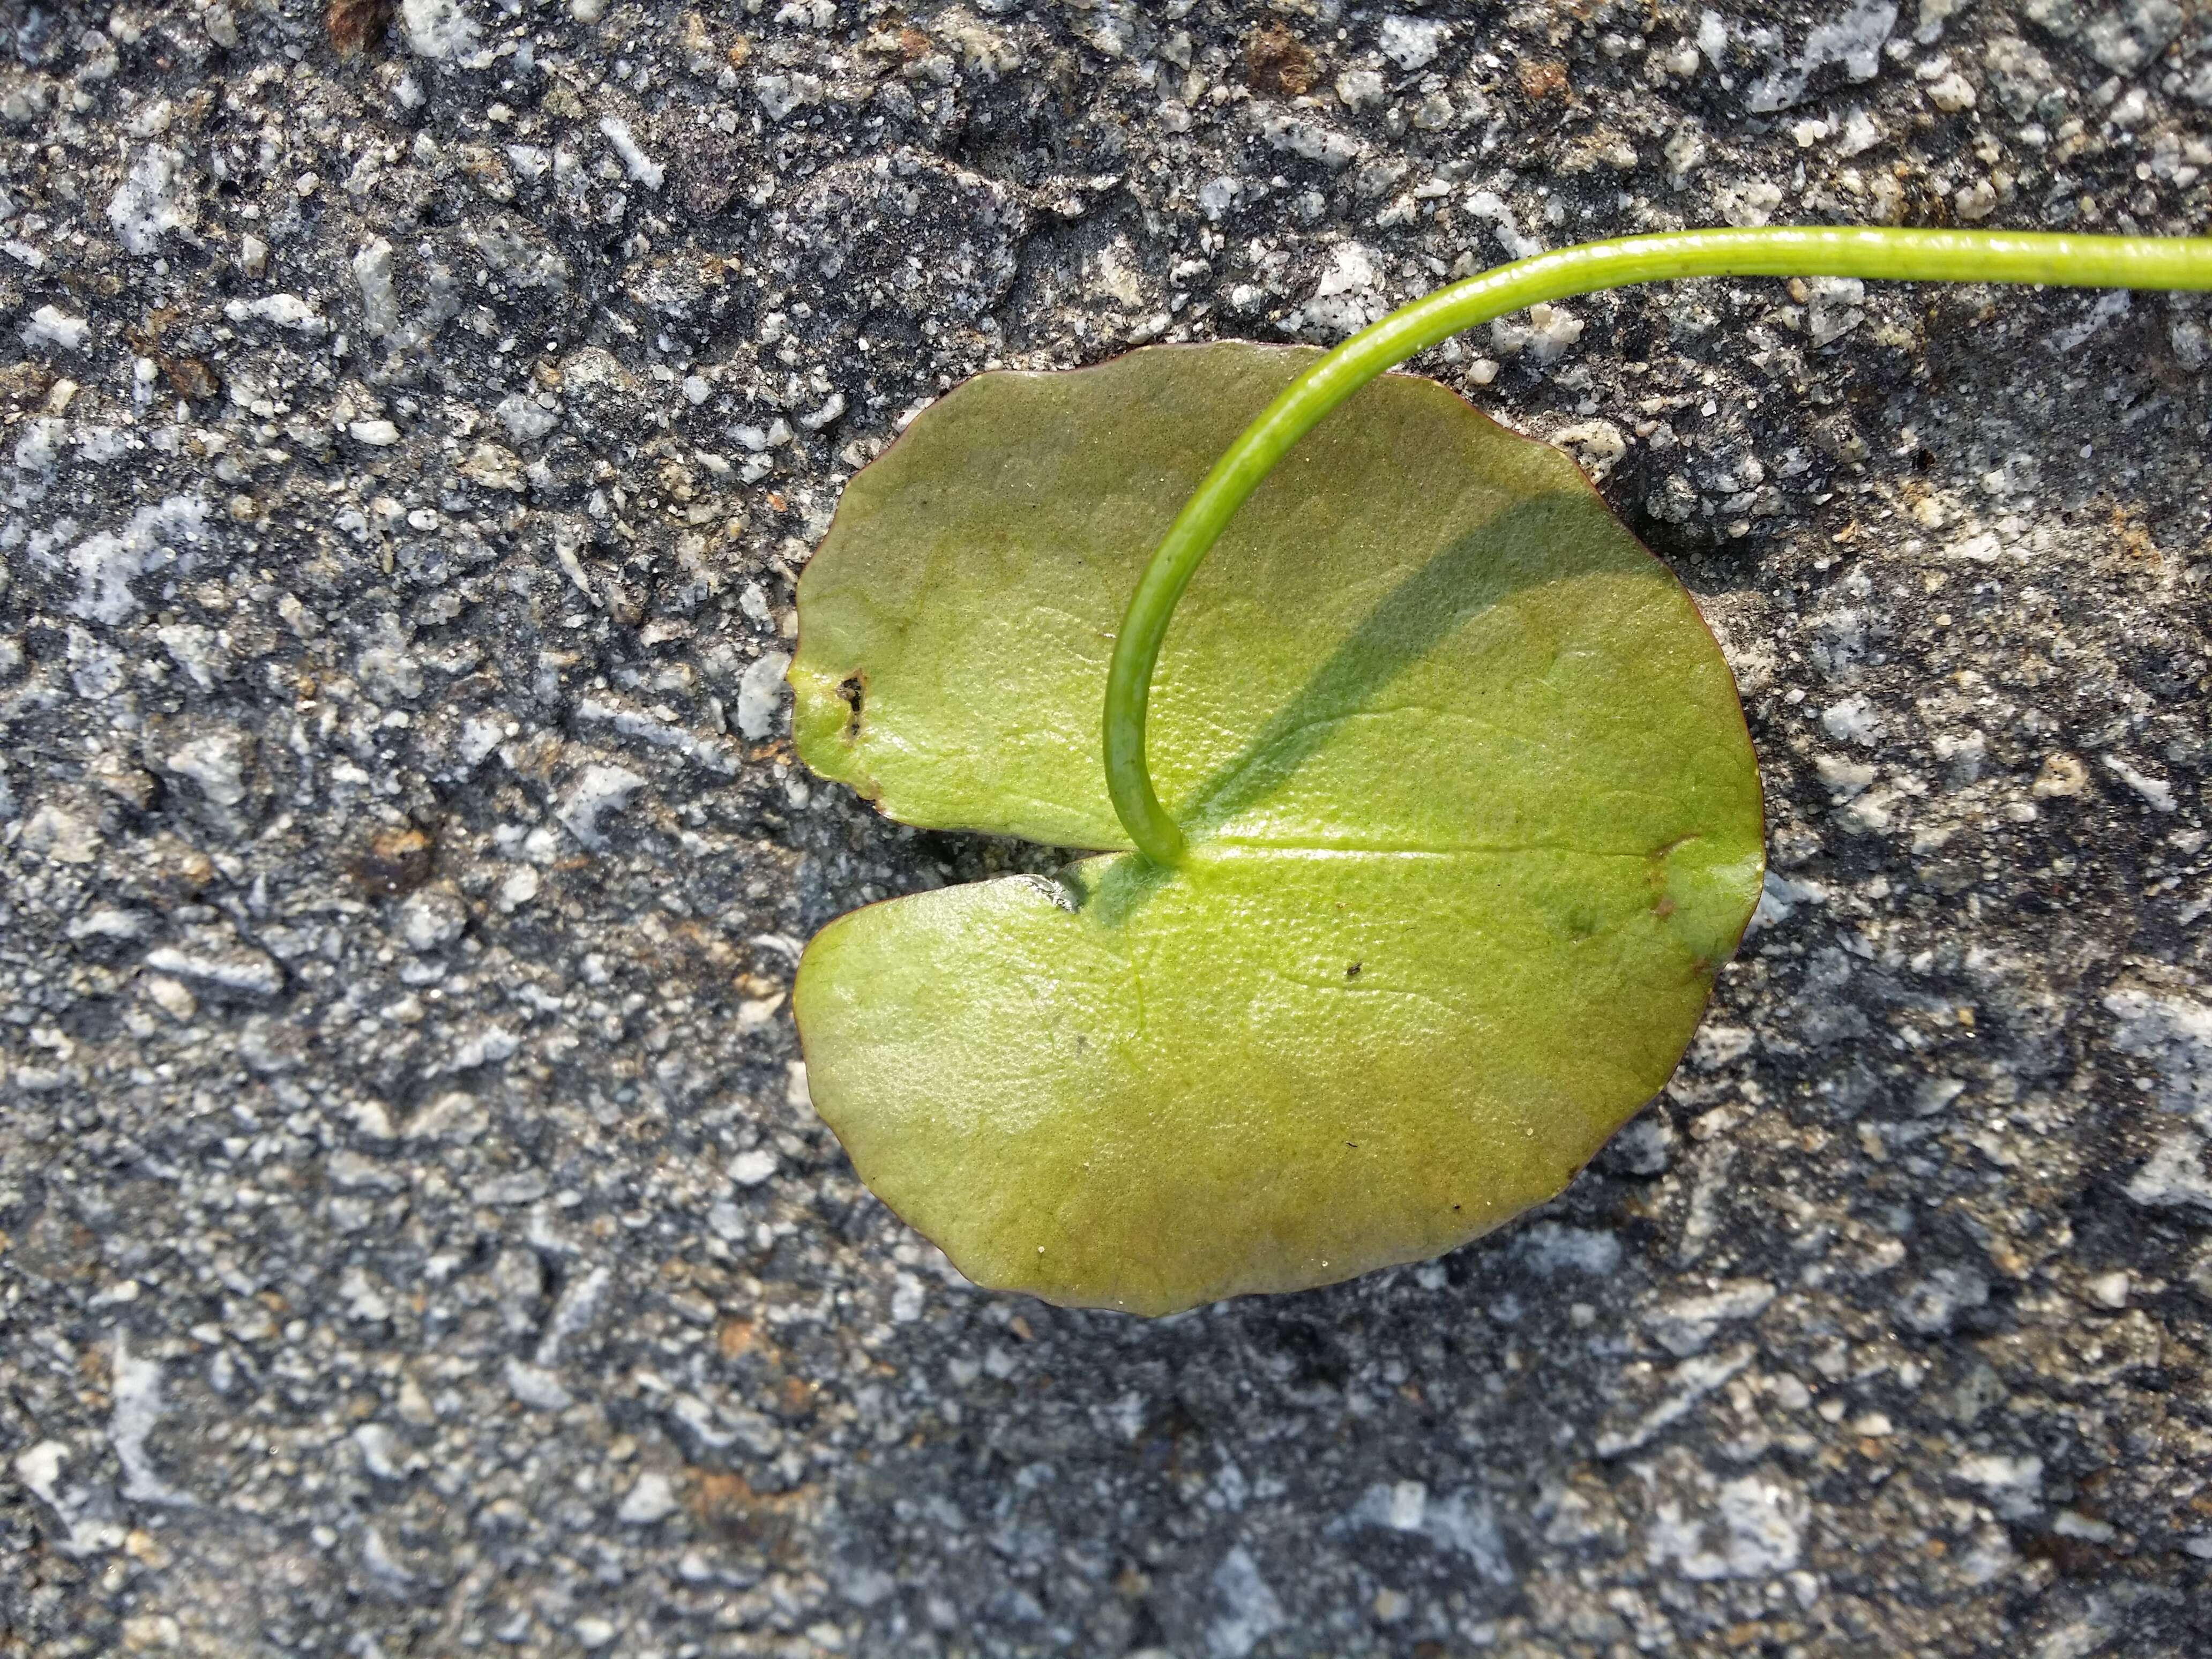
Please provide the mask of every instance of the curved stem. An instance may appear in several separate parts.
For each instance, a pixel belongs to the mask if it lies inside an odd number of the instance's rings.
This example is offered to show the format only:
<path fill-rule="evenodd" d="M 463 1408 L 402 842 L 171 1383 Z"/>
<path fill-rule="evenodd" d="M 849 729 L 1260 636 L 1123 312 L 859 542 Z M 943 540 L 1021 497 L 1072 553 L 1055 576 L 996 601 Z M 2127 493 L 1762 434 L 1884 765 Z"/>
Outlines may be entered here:
<path fill-rule="evenodd" d="M 1238 507 L 1297 441 L 1367 381 L 1445 337 L 1534 304 L 1639 283 L 1713 276 L 1831 276 L 2136 289 L 2212 289 L 2212 238 L 2082 236 L 2037 233 L 1778 227 L 1650 234 L 1577 246 L 1508 264 L 1435 292 L 1355 334 L 1298 376 L 1226 450 L 1187 502 L 1144 569 L 1116 638 L 1104 706 L 1104 756 L 1109 792 L 1116 812 L 1139 851 L 1163 865 L 1182 862 L 1187 842 L 1154 792 L 1146 759 L 1146 722 L 1151 682 L 1172 611 L 1200 563 Z"/>

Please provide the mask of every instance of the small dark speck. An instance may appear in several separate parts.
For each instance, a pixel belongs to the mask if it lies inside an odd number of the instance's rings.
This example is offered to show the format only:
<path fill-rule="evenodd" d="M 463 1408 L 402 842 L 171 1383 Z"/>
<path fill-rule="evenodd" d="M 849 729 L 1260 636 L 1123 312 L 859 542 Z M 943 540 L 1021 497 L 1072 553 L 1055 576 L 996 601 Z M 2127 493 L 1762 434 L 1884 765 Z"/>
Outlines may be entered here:
<path fill-rule="evenodd" d="M 1451 1206 L 1452 1210 L 1456 1212 L 1462 1210 L 1462 1204 L 1455 1203 Z"/>
<path fill-rule="evenodd" d="M 1356 978 L 1359 975 L 1362 969 L 1362 963 L 1355 962 L 1348 966 L 1346 970 L 1346 975 L 1348 979 Z"/>
<path fill-rule="evenodd" d="M 1358 1143 L 1347 1141 L 1346 1144 L 1347 1147 L 1357 1150 Z"/>

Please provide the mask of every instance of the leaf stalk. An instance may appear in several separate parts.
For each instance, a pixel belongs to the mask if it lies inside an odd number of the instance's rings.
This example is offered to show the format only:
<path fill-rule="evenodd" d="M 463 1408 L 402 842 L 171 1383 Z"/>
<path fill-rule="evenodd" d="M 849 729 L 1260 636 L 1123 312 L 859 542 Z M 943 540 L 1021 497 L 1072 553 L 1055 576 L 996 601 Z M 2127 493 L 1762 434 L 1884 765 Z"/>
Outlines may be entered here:
<path fill-rule="evenodd" d="M 2106 289 L 2212 290 L 2212 238 L 2172 238 L 1933 229 L 1772 227 L 1648 234 L 1579 245 L 1501 265 L 1415 301 L 1348 338 L 1296 378 L 1225 451 L 1185 504 L 1144 568 L 1116 637 L 1105 698 L 1103 744 L 1109 795 L 1137 849 L 1161 866 L 1181 865 L 1188 852 L 1185 835 L 1157 797 L 1146 760 L 1146 718 L 1152 682 L 1173 611 L 1201 562 L 1237 509 L 1294 444 L 1368 381 L 1447 337 L 1533 305 L 1637 283 L 1704 276 L 1753 276 L 2022 283 Z"/>

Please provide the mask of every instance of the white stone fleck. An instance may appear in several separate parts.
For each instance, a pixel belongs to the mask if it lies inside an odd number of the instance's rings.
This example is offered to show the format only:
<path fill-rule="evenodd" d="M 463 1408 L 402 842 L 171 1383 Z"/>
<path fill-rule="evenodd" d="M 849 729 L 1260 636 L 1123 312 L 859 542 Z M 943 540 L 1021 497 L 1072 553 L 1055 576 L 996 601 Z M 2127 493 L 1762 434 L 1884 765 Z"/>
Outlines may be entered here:
<path fill-rule="evenodd" d="M 1335 88 L 1340 100 L 1350 109 L 1356 110 L 1381 106 L 1387 100 L 1386 84 L 1381 74 L 1372 69 L 1352 69 L 1340 75 L 1335 82 Z M 1234 189 L 1235 180 L 1227 181 Z"/>
<path fill-rule="evenodd" d="M 163 769 L 197 785 L 208 815 L 223 826 L 235 830 L 246 821 L 240 809 L 247 804 L 250 790 L 247 775 L 254 745 L 251 734 L 234 726 L 203 730 L 169 750 L 162 758 Z"/>
<path fill-rule="evenodd" d="M 2050 339 L 2051 350 L 2060 355 L 2071 354 L 2118 319 L 2129 314 L 2132 307 L 2132 295 L 2128 290 L 2118 290 L 2100 295 L 2077 321 L 2054 331 Z"/>
<path fill-rule="evenodd" d="M 1357 139 L 1312 121 L 1285 115 L 1276 115 L 1261 121 L 1261 134 L 1269 146 L 1337 171 L 1349 165 L 1359 154 L 1360 146 Z"/>
<path fill-rule="evenodd" d="M 728 1165 L 729 1178 L 734 1184 L 743 1187 L 758 1186 L 775 1176 L 778 1163 L 776 1154 L 764 1148 L 758 1148 L 741 1153 L 731 1160 Z"/>
<path fill-rule="evenodd" d="M 1601 419 L 1573 423 L 1553 434 L 1550 441 L 1571 453 L 1593 483 L 1603 483 L 1627 453 L 1628 438 L 1613 422 Z"/>
<path fill-rule="evenodd" d="M 1821 713 L 1821 726 L 1832 738 L 1871 748 L 1880 735 L 1881 720 L 1864 696 L 1853 696 L 1837 702 Z"/>
<path fill-rule="evenodd" d="M 1678 191 L 1684 188 L 1693 173 L 1703 166 L 1708 156 L 1708 149 L 1702 133 L 1694 123 L 1686 121 L 1676 128 L 1662 148 L 1662 158 L 1666 161 L 1669 187 Z"/>
<path fill-rule="evenodd" d="M 1206 1641 L 1211 1659 L 1243 1659 L 1265 1638 L 1285 1627 L 1288 1621 L 1280 1601 L 1261 1574 L 1255 1560 L 1243 1547 L 1231 1547 L 1212 1577 L 1211 1586 L 1218 1612 L 1206 1627 Z"/>
<path fill-rule="evenodd" d="M 2093 57 L 2106 68 L 2121 75 L 2131 75 L 2152 61 L 2182 31 L 2185 15 L 2175 0 L 2130 0 L 2100 12 L 2082 31 L 2081 38 Z"/>
<path fill-rule="evenodd" d="M 206 528 L 207 504 L 198 496 L 171 496 L 158 505 L 139 508 L 120 531 L 98 532 L 73 547 L 67 556 L 80 578 L 80 592 L 70 609 L 80 617 L 113 625 L 125 620 L 137 610 L 139 602 L 129 586 L 132 579 L 170 563 L 177 555 L 172 543 L 198 543 Z"/>
<path fill-rule="evenodd" d="M 1386 16 L 1378 29 L 1377 46 L 1382 53 L 1402 70 L 1412 71 L 1425 68 L 1436 58 L 1452 36 L 1451 26 L 1444 21 L 1394 15 Z"/>
<path fill-rule="evenodd" d="M 1700 13 L 1695 40 L 1699 52 L 1706 63 L 1717 68 L 1720 66 L 1728 45 L 1728 33 L 1725 20 L 1715 11 L 1707 9 Z"/>
<path fill-rule="evenodd" d="M 468 919 L 466 906 L 459 895 L 446 887 L 432 886 L 420 889 L 401 902 L 397 918 L 398 928 L 402 942 L 410 950 L 419 953 L 437 950 L 458 939 L 465 929 Z"/>
<path fill-rule="evenodd" d="M 161 145 L 150 145 L 141 150 L 108 204 L 108 219 L 128 252 L 142 256 L 154 253 L 163 234 L 176 233 L 189 240 L 197 224 L 198 210 L 187 161 L 179 151 Z"/>
<path fill-rule="evenodd" d="M 1835 147 L 1838 157 L 1845 159 L 1862 154 L 1881 143 L 1886 136 L 1884 131 L 1869 112 L 1863 109 L 1853 109 L 1845 118 Z"/>
<path fill-rule="evenodd" d="M 125 1474 L 121 1496 L 134 1501 L 181 1506 L 193 1504 L 192 1497 L 164 1481 L 154 1468 L 146 1443 L 165 1408 L 161 1393 L 161 1370 L 158 1361 L 131 1355 L 125 1333 L 117 1330 L 112 1352 L 112 1406 L 107 1435 Z"/>
<path fill-rule="evenodd" d="M 2162 1138 L 2124 1190 L 2133 1201 L 2148 1207 L 2175 1207 L 2190 1205 L 2212 1212 L 2212 1179 L 2205 1175 L 2203 1161 L 2204 1144 L 2196 1134 L 2185 1131 Z"/>
<path fill-rule="evenodd" d="M 378 1480 L 391 1480 L 401 1478 L 404 1473 L 400 1458 L 401 1446 L 388 1425 L 371 1422 L 356 1428 L 352 1437 L 366 1471 Z"/>
<path fill-rule="evenodd" d="M 538 1364 L 549 1366 L 556 1362 L 564 1340 L 586 1327 L 596 1316 L 611 1279 L 611 1271 L 603 1265 L 568 1281 L 554 1309 L 533 1357 Z"/>
<path fill-rule="evenodd" d="M 619 764 L 594 763 L 588 766 L 567 787 L 556 810 L 556 817 L 587 850 L 599 851 L 606 840 L 601 821 L 607 814 L 623 812 L 647 781 L 641 775 Z"/>
<path fill-rule="evenodd" d="M 1620 1240 L 1610 1232 L 1571 1227 L 1558 1222 L 1540 1221 L 1522 1229 L 1511 1242 L 1512 1253 L 1537 1274 L 1548 1277 L 1567 1270 L 1599 1275 L 1613 1273 L 1620 1262 Z"/>
<path fill-rule="evenodd" d="M 11 1468 L 24 1487 L 50 1507 L 68 1529 L 66 1536 L 56 1540 L 63 1553 L 79 1559 L 121 1548 L 127 1534 L 125 1527 L 115 1520 L 90 1518 L 85 1512 L 94 1495 L 82 1486 L 63 1487 L 61 1481 L 63 1464 L 75 1455 L 73 1449 L 60 1440 L 46 1439 L 27 1448 L 15 1457 Z M 99 1508 L 112 1507 L 103 1502 Z"/>
<path fill-rule="evenodd" d="M 1755 1317 L 1772 1302 L 1778 1291 L 1772 1285 L 1753 1278 L 1726 1282 L 1711 1292 L 1674 1298 L 1647 1313 L 1644 1323 L 1661 1346 L 1680 1358 L 1702 1352 L 1723 1323 Z"/>
<path fill-rule="evenodd" d="M 1692 1357 L 1676 1366 L 1669 1377 L 1668 1389 L 1656 1406 L 1620 1428 L 1600 1432 L 1594 1447 L 1599 1457 L 1611 1459 L 1644 1445 L 1668 1427 L 1686 1416 L 1696 1405 L 1747 1368 L 1757 1352 L 1753 1345 L 1745 1343 L 1716 1355 Z"/>
<path fill-rule="evenodd" d="M 2158 812 L 2174 813 L 2178 805 L 2172 783 L 2143 773 L 2115 755 L 2108 754 L 2102 757 L 2105 767 Z"/>
<path fill-rule="evenodd" d="M 1851 5 L 1833 21 L 1816 26 L 1808 33 L 1803 50 L 1795 60 L 1772 70 L 1753 84 L 1747 95 L 1747 106 L 1753 114 L 1768 113 L 1790 106 L 1804 96 L 1813 74 L 1831 64 L 1840 64 L 1850 82 L 1870 81 L 1880 69 L 1881 49 L 1896 24 L 1899 8 L 1892 0 L 1852 0 Z"/>
<path fill-rule="evenodd" d="M 383 1102 L 372 1097 L 362 1097 L 349 1103 L 346 1110 L 356 1130 L 368 1139 L 374 1140 L 390 1140 L 395 1134 L 388 1109 Z"/>
<path fill-rule="evenodd" d="M 477 1097 L 463 1091 L 451 1091 L 436 1097 L 409 1122 L 404 1133 L 408 1139 L 441 1139 L 463 1144 L 477 1139 L 489 1127 L 489 1115 Z"/>
<path fill-rule="evenodd" d="M 2020 1520 L 2030 1516 L 2039 1504 L 2044 1468 L 2041 1458 L 1984 1452 L 1962 1458 L 1956 1467 L 1960 1480 L 1987 1492 L 1993 1508 L 2005 1519 Z"/>
<path fill-rule="evenodd" d="M 821 96 L 822 82 L 814 76 L 797 73 L 760 75 L 755 81 L 756 94 L 769 123 L 781 123 L 795 110 L 816 101 Z"/>
<path fill-rule="evenodd" d="M 901 1272 L 896 1277 L 889 1306 L 890 1316 L 894 1323 L 914 1323 L 921 1319 L 925 1307 L 925 1291 L 921 1280 L 910 1273 Z"/>
<path fill-rule="evenodd" d="M 147 953 L 146 966 L 155 972 L 236 993 L 264 997 L 275 995 L 283 986 L 283 971 L 265 952 L 230 941 L 198 938 L 181 945 L 162 945 Z"/>
<path fill-rule="evenodd" d="M 786 688 L 783 678 L 792 661 L 788 653 L 772 650 L 750 665 L 740 678 L 737 703 L 737 723 L 743 737 L 758 741 L 772 734 L 782 709 Z"/>
<path fill-rule="evenodd" d="M 1527 325 L 1506 317 L 1496 319 L 1492 325 L 1492 343 L 1501 357 L 1523 353 L 1538 366 L 1556 362 L 1583 335 L 1585 325 L 1560 307 L 1540 302 L 1528 308 Z"/>
<path fill-rule="evenodd" d="M 1373 252 L 1358 242 L 1346 240 L 1334 248 L 1330 264 L 1320 277 L 1313 295 L 1301 313 L 1304 329 L 1326 339 L 1341 338 L 1382 315 L 1389 307 L 1379 291 L 1381 278 Z"/>
<path fill-rule="evenodd" d="M 234 300 L 225 304 L 224 316 L 235 324 L 258 319 L 315 338 L 329 332 L 329 321 L 307 301 L 293 294 L 279 292 L 251 301 Z"/>
<path fill-rule="evenodd" d="M 1727 223 L 1740 228 L 1755 228 L 1770 224 L 1784 198 L 1779 186 L 1767 180 L 1747 179 L 1725 185 L 1716 192 L 1716 204 Z"/>
<path fill-rule="evenodd" d="M 2091 1280 L 2088 1286 L 2092 1301 L 2100 1307 L 2115 1311 L 2124 1310 L 2128 1305 L 2132 1288 L 2132 1277 L 2126 1270 L 2118 1270 L 2098 1276 Z"/>
<path fill-rule="evenodd" d="M 24 850 L 56 863 L 83 865 L 96 861 L 104 837 L 96 823 L 51 801 L 41 805 L 30 817 L 21 832 L 19 844 Z"/>
<path fill-rule="evenodd" d="M 1825 902 L 1829 896 L 1826 888 L 1817 882 L 1792 878 L 1770 868 L 1765 875 L 1759 903 L 1751 927 L 1755 930 L 1786 921 L 1800 904 Z"/>
<path fill-rule="evenodd" d="M 1863 319 L 1864 283 L 1859 278 L 1819 276 L 1809 281 L 1810 300 L 1808 309 L 1808 325 L 1812 343 L 1817 347 L 1828 345 L 1855 329 Z"/>
<path fill-rule="evenodd" d="M 629 178 L 650 191 L 660 191 L 665 178 L 665 167 L 648 155 L 638 144 L 628 123 L 615 116 L 602 116 L 598 128 L 621 160 Z"/>
<path fill-rule="evenodd" d="M 2159 1103 L 2168 1109 L 2193 1116 L 2203 1129 L 2212 1133 L 2212 1004 L 2179 993 L 2166 994 L 2148 989 L 2119 988 L 2104 997 L 2104 1006 L 2117 1019 L 2113 1045 L 2122 1052 L 2152 1060 L 2160 1073 Z"/>
<path fill-rule="evenodd" d="M 1513 258 L 1529 258 L 1544 251 L 1543 242 L 1535 236 L 1523 234 L 1510 205 L 1494 191 L 1480 190 L 1468 193 L 1462 204 L 1469 216 L 1490 223 L 1502 249 Z M 1567 313 L 1553 307 L 1531 308 L 1545 310 L 1564 319 Z M 1579 336 L 1580 324 L 1573 324 L 1574 335 Z"/>
<path fill-rule="evenodd" d="M 459 0 L 401 0 L 400 17 L 410 48 L 418 56 L 434 61 L 449 59 L 474 51 L 482 30 Z"/>
<path fill-rule="evenodd" d="M 364 331 L 372 337 L 383 337 L 393 334 L 399 326 L 399 309 L 393 283 L 393 249 L 390 241 L 379 238 L 352 258 L 351 268 L 363 302 Z"/>
<path fill-rule="evenodd" d="M 545 408 L 527 393 L 517 392 L 502 398 L 496 407 L 495 413 L 514 442 L 527 443 L 542 440 L 559 426 L 561 416 L 556 411 Z"/>
<path fill-rule="evenodd" d="M 1767 1577 L 1796 1567 L 1811 1508 L 1803 1492 L 1796 1483 L 1781 1475 L 1754 1474 L 1721 1484 L 1711 1514 L 1686 1517 L 1681 1504 L 1671 1500 L 1659 1503 L 1647 1535 L 1646 1552 L 1655 1565 L 1673 1561 L 1685 1577 L 1698 1581 Z"/>
<path fill-rule="evenodd" d="M 1925 88 L 1925 96 L 1943 113 L 1954 113 L 1974 108 L 1978 101 L 1975 88 L 1954 70 L 1940 76 Z"/>
<path fill-rule="evenodd" d="M 452 1072 L 467 1072 L 488 1064 L 495 1064 L 512 1057 L 521 1047 L 520 1034 L 500 1025 L 489 1024 L 470 1030 L 455 1044 L 443 1069 Z"/>
<path fill-rule="evenodd" d="M 620 1505 L 616 1517 L 623 1524 L 649 1526 L 676 1512 L 680 1506 L 668 1476 L 658 1471 L 649 1471 L 641 1474 Z"/>
<path fill-rule="evenodd" d="M 61 1465 L 70 1455 L 70 1448 L 62 1441 L 50 1439 L 38 1443 L 18 1455 L 12 1466 L 18 1480 L 40 1500 L 59 1513 L 62 1506 L 58 1490 Z"/>
<path fill-rule="evenodd" d="M 540 890 L 540 878 L 536 870 L 526 866 L 512 871 L 501 883 L 496 893 L 495 904 L 501 914 L 510 914 L 536 898 Z"/>
<path fill-rule="evenodd" d="M 74 352 L 83 351 L 90 338 L 90 324 L 87 319 L 70 316 L 51 304 L 39 307 L 19 331 L 19 337 L 26 346 L 35 349 L 44 344 Z"/>

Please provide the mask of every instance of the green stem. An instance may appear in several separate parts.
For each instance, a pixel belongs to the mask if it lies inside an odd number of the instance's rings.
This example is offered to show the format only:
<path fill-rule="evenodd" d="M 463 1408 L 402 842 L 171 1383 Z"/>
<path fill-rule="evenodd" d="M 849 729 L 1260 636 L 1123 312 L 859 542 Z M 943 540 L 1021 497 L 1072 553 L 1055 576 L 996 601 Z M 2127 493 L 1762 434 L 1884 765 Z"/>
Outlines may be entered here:
<path fill-rule="evenodd" d="M 1182 861 L 1187 842 L 1155 794 L 1146 759 L 1146 722 L 1151 682 L 1172 612 L 1196 568 L 1238 507 L 1297 440 L 1369 380 L 1448 337 L 1534 304 L 1644 282 L 1719 276 L 1828 276 L 2158 289 L 2212 289 L 2212 238 L 2086 236 L 2034 233 L 1780 227 L 1652 234 L 1577 246 L 1497 267 L 1413 302 L 1346 340 L 1297 377 L 1224 453 L 1184 506 L 1144 570 L 1117 635 L 1104 707 L 1104 756 L 1109 792 L 1117 814 L 1139 850 L 1164 866 Z"/>

